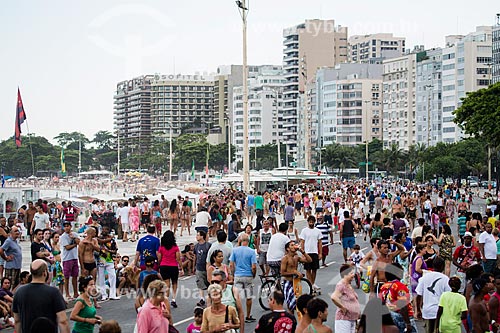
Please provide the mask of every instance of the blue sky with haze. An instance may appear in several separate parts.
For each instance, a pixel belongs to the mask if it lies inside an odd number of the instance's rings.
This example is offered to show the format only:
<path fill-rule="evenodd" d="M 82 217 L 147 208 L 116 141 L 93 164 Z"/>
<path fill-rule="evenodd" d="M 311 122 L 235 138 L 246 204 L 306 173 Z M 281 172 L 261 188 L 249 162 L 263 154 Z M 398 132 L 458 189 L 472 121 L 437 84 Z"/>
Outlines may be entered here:
<path fill-rule="evenodd" d="M 153 73 L 178 73 L 187 74 L 215 72 L 218 65 L 241 64 L 241 20 L 233 0 L 194 1 L 119 1 L 115 0 L 55 1 L 3 1 L 0 12 L 0 115 L 0 141 L 13 135 L 16 103 L 16 88 L 20 86 L 31 132 L 51 139 L 62 131 L 79 131 L 91 138 L 99 130 L 113 130 L 113 95 L 117 82 L 142 74 Z M 429 1 L 363 0 L 351 1 L 311 0 L 305 1 L 251 0 L 248 33 L 248 64 L 282 64 L 282 29 L 312 18 L 335 19 L 336 24 L 349 27 L 349 35 L 388 32 L 407 38 L 407 47 L 423 43 L 426 48 L 444 46 L 444 35 L 468 33 L 480 25 L 493 25 L 500 6 L 499 1 Z M 27 132 L 24 124 L 21 131 Z"/>

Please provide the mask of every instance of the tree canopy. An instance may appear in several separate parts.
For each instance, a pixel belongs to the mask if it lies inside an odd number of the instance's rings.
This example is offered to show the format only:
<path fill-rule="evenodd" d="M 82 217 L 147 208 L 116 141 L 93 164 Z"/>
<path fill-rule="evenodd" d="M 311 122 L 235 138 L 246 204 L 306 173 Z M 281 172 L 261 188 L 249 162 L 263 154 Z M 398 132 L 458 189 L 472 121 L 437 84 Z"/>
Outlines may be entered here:
<path fill-rule="evenodd" d="M 454 122 L 463 130 L 465 134 L 473 136 L 482 140 L 493 147 L 498 147 L 500 143 L 500 128 L 498 125 L 500 122 L 500 82 L 486 88 L 472 92 L 468 92 L 465 98 L 462 98 L 462 104 L 454 113 L 455 117 Z"/>

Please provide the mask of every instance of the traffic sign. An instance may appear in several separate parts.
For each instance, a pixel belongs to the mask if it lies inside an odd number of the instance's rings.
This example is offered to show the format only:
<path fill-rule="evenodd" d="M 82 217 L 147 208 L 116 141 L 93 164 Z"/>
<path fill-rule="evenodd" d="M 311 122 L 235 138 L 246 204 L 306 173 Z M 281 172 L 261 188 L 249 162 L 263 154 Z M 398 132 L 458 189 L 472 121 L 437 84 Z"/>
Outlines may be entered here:
<path fill-rule="evenodd" d="M 361 162 L 357 164 L 360 166 L 365 166 L 366 164 L 366 162 Z M 372 162 L 368 162 L 368 165 L 372 165 Z"/>

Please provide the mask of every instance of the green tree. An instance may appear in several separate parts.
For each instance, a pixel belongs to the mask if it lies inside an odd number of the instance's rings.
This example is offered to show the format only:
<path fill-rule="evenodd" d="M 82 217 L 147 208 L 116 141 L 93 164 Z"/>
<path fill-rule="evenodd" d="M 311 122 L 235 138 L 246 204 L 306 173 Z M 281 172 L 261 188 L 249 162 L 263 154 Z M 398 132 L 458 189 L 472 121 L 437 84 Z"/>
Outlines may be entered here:
<path fill-rule="evenodd" d="M 90 142 L 89 140 L 84 134 L 77 132 L 70 132 L 72 133 L 63 132 L 54 137 L 54 138 L 58 143 L 58 144 L 66 149 L 73 149 L 78 150 L 79 148 L 79 144 L 81 141 L 81 146 L 83 150 Z"/>
<path fill-rule="evenodd" d="M 462 104 L 454 113 L 455 117 L 454 122 L 467 134 L 482 139 L 482 141 L 494 147 L 498 146 L 500 142 L 500 128 L 498 125 L 500 122 L 500 82 L 486 88 L 472 92 L 468 92 L 465 98 L 462 98 Z"/>
<path fill-rule="evenodd" d="M 111 151 L 115 145 L 116 140 L 116 136 L 111 133 L 112 132 L 106 131 L 98 131 L 97 134 L 96 132 L 92 141 L 97 147 L 97 153 L 102 153 Z"/>

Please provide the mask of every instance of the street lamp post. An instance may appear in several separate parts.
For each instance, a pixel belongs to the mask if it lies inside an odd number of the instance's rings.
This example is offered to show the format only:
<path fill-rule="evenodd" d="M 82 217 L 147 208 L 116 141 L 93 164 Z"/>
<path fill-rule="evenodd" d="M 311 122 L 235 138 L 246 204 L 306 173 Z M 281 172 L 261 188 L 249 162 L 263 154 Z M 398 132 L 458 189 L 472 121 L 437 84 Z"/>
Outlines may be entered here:
<path fill-rule="evenodd" d="M 228 115 L 227 116 L 226 118 L 227 122 L 227 132 L 228 150 L 228 174 L 232 173 L 231 172 L 231 128 L 230 119 Z"/>
<path fill-rule="evenodd" d="M 492 170 L 492 153 L 491 146 L 492 145 L 488 144 L 488 190 L 492 189 L 491 188 Z M 484 65 L 488 66 L 488 84 L 489 86 L 492 82 L 492 67 L 493 63 L 487 63 Z"/>
<path fill-rule="evenodd" d="M 243 97 L 243 191 L 248 192 L 250 188 L 250 178 L 249 169 L 250 165 L 249 146 L 248 123 L 248 85 L 247 78 L 248 74 L 247 61 L 247 23 L 248 9 L 246 3 L 247 0 L 237 0 L 236 4 L 239 10 L 242 21 L 243 56 L 242 63 Z"/>
<path fill-rule="evenodd" d="M 366 180 L 368 184 L 369 180 L 369 135 L 371 126 L 369 126 L 368 107 L 368 103 L 371 103 L 371 100 L 365 100 L 364 102 L 366 107 L 365 108 L 365 115 L 366 119 L 365 130 L 365 160 L 366 166 L 365 164 L 366 176 Z"/>

